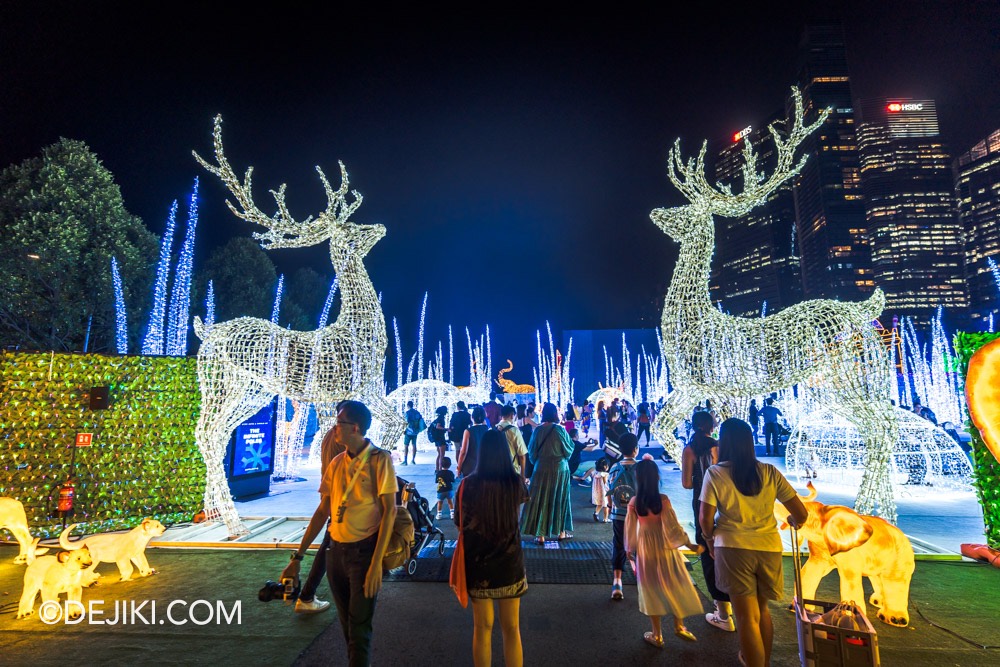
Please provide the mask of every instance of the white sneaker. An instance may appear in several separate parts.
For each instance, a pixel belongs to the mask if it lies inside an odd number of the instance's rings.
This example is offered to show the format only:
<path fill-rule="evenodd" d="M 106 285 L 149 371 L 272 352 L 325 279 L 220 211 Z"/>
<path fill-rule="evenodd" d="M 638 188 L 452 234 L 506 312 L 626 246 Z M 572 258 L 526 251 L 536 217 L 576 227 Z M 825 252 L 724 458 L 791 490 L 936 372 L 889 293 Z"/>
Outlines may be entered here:
<path fill-rule="evenodd" d="M 449 519 L 454 519 L 455 517 L 454 510 L 449 510 Z"/>
<path fill-rule="evenodd" d="M 441 511 L 437 511 L 435 519 L 439 520 L 443 518 L 443 515 Z"/>
<path fill-rule="evenodd" d="M 720 617 L 717 611 L 705 615 L 705 618 L 708 623 L 718 628 L 728 632 L 735 632 L 735 625 L 731 615 L 724 619 Z"/>
<path fill-rule="evenodd" d="M 296 601 L 295 608 L 295 614 L 311 614 L 323 612 L 330 607 L 330 602 L 322 600 L 318 598 L 315 598 L 311 601 L 305 602 L 300 599 Z"/>

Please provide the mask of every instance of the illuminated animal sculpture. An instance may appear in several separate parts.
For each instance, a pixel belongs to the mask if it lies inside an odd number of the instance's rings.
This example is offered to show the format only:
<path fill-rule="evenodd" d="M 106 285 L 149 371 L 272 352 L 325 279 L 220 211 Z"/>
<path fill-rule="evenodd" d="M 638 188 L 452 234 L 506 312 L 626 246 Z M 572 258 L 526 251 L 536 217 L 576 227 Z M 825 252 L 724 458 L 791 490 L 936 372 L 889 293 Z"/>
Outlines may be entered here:
<path fill-rule="evenodd" d="M 809 513 L 806 523 L 798 529 L 799 540 L 807 539 L 810 555 L 801 570 L 803 599 L 814 599 L 818 585 L 824 576 L 837 568 L 840 579 L 840 600 L 855 601 L 866 615 L 862 577 L 868 577 L 874 591 L 869 600 L 872 606 L 879 608 L 877 615 L 882 622 L 901 627 L 908 625 L 908 598 L 911 579 L 915 566 L 913 549 L 907 537 L 896 527 L 879 517 L 862 515 L 847 507 L 815 502 L 816 490 L 809 482 L 810 494 L 802 499 Z M 788 528 L 783 518 L 788 514 L 776 506 L 775 513 L 781 529 Z"/>
<path fill-rule="evenodd" d="M 24 618 L 34 613 L 34 603 L 37 596 L 41 594 L 42 604 L 58 602 L 60 594 L 65 593 L 69 602 L 79 603 L 73 606 L 67 605 L 69 617 L 79 616 L 82 611 L 81 603 L 84 573 L 93 563 L 88 549 L 85 547 L 80 550 L 36 558 L 29 553 L 28 566 L 24 574 L 23 589 L 19 603 L 16 618 Z"/>
<path fill-rule="evenodd" d="M 336 403 L 349 398 L 364 401 L 381 427 L 381 446 L 390 450 L 402 436 L 406 421 L 384 400 L 383 371 L 387 341 L 385 322 L 378 296 L 364 267 L 363 259 L 386 231 L 382 225 L 358 225 L 349 220 L 363 200 L 356 190 L 349 201 L 347 171 L 341 163 L 341 186 L 334 191 L 321 169 L 317 168 L 329 202 L 326 211 L 300 222 L 292 217 L 285 202 L 285 185 L 272 192 L 278 209 L 274 215 L 266 215 L 253 203 L 250 167 L 241 182 L 223 154 L 220 117 L 215 118 L 214 147 L 218 166 L 211 165 L 195 154 L 200 164 L 221 179 L 237 202 L 226 201 L 234 215 L 268 230 L 254 235 L 264 249 L 305 247 L 328 241 L 331 260 L 336 273 L 341 296 L 341 308 L 336 322 L 319 330 L 303 332 L 287 330 L 267 320 L 245 317 L 213 325 L 208 331 L 196 317 L 194 330 L 203 341 L 198 356 L 198 373 L 202 396 L 201 412 L 196 429 L 196 439 L 207 468 L 205 503 L 209 518 L 222 517 L 232 537 L 247 532 L 235 509 L 222 465 L 231 431 L 278 395 L 317 406 L 321 433 L 326 433 L 335 421 Z"/>
<path fill-rule="evenodd" d="M 777 157 L 775 170 L 769 177 L 757 171 L 757 157 L 749 141 L 744 146 L 743 192 L 733 195 L 729 186 L 712 187 L 706 180 L 704 163 L 707 145 L 703 144 L 697 159 L 682 160 L 678 140 L 670 152 L 668 178 L 690 203 L 683 206 L 652 211 L 650 219 L 681 246 L 665 301 L 661 320 L 662 348 L 673 388 L 654 424 L 654 434 L 676 461 L 681 455 L 671 433 L 706 397 L 718 405 L 731 405 L 744 397 L 764 395 L 804 382 L 824 385 L 831 407 L 865 433 L 867 462 L 856 503 L 859 512 L 877 512 L 893 522 L 896 512 L 889 475 L 889 453 L 898 436 L 890 395 L 890 366 L 888 353 L 872 323 L 884 307 L 884 295 L 878 289 L 866 302 L 854 303 L 829 300 L 805 301 L 763 318 L 743 318 L 724 314 L 712 304 L 709 289 L 710 264 L 714 248 L 714 216 L 744 216 L 800 171 L 806 159 L 794 160 L 798 145 L 825 120 L 824 112 L 813 125 L 804 126 L 801 94 L 793 88 L 794 114 L 786 123 L 787 134 L 770 127 Z"/>
<path fill-rule="evenodd" d="M 9 530 L 19 545 L 19 555 L 14 559 L 15 563 L 27 563 L 33 548 L 33 555 L 38 556 L 46 553 L 49 549 L 35 547 L 30 533 L 24 508 L 21 502 L 13 498 L 0 497 L 0 530 L 5 529 Z"/>
<path fill-rule="evenodd" d="M 60 547 L 68 551 L 74 551 L 83 548 L 88 548 L 93 562 L 83 577 L 83 585 L 89 585 L 100 579 L 95 571 L 98 564 L 102 562 L 114 562 L 118 567 L 122 581 L 128 581 L 134 572 L 133 563 L 142 577 L 150 576 L 156 572 L 149 564 L 144 553 L 149 541 L 154 537 L 162 536 L 166 528 L 156 519 L 146 518 L 137 526 L 126 533 L 95 534 L 73 542 L 68 541 L 68 535 L 77 524 L 72 524 L 63 530 L 59 538 Z"/>
<path fill-rule="evenodd" d="M 503 377 L 505 373 L 513 370 L 513 365 L 512 361 L 508 359 L 508 367 L 499 371 L 496 383 L 503 389 L 504 393 L 513 394 L 518 394 L 535 393 L 535 386 L 524 384 L 518 384 Z"/>

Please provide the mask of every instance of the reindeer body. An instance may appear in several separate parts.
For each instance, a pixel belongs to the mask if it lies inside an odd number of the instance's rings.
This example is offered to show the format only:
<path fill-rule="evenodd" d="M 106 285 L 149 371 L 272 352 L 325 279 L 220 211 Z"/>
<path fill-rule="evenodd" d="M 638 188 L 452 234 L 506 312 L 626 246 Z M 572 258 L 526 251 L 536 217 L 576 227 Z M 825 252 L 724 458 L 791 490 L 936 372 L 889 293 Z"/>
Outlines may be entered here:
<path fill-rule="evenodd" d="M 677 143 L 670 153 L 670 179 L 691 204 L 651 212 L 651 220 L 680 244 L 680 252 L 664 304 L 661 325 L 664 355 L 673 388 L 653 427 L 654 434 L 677 461 L 681 455 L 671 432 L 706 397 L 725 409 L 739 399 L 766 394 L 804 382 L 823 385 L 833 408 L 865 433 L 868 459 L 857 502 L 858 510 L 871 515 L 876 505 L 884 518 L 895 521 L 895 507 L 889 472 L 889 455 L 898 435 L 890 399 L 891 372 L 888 354 L 872 324 L 885 305 L 880 289 L 862 303 L 821 300 L 802 302 L 765 318 L 744 318 L 727 315 L 712 306 L 708 288 L 711 258 L 715 247 L 713 215 L 739 217 L 766 200 L 767 196 L 799 172 L 805 160 L 793 160 L 796 146 L 826 118 L 824 113 L 814 125 L 804 127 L 801 96 L 794 88 L 795 114 L 787 140 L 771 128 L 778 152 L 778 167 L 769 178 L 757 172 L 756 157 L 748 141 L 744 148 L 744 192 L 734 196 L 727 186 L 715 189 L 704 178 L 705 145 L 696 160 L 682 161 Z"/>
<path fill-rule="evenodd" d="M 279 396 L 316 405 L 321 431 L 326 433 L 336 420 L 336 404 L 345 399 L 365 401 L 381 430 L 381 447 L 391 449 L 402 436 L 406 421 L 385 401 L 382 378 L 387 340 L 385 322 L 377 294 L 362 263 L 365 256 L 386 231 L 382 225 L 360 225 L 348 221 L 362 200 L 355 191 L 353 203 L 346 200 L 348 183 L 346 171 L 341 163 L 341 187 L 334 192 L 322 171 L 317 168 L 328 196 L 328 209 L 315 218 L 296 223 L 284 203 L 284 185 L 274 195 L 279 211 L 273 216 L 264 215 L 252 201 L 250 168 L 241 183 L 222 152 L 221 118 L 216 118 L 214 137 L 218 166 L 210 165 L 195 154 L 201 164 L 224 181 L 238 204 L 226 201 L 234 215 L 265 228 L 269 231 L 254 234 L 264 248 L 309 246 L 329 239 L 331 262 L 337 275 L 342 307 L 334 324 L 314 331 L 289 331 L 267 320 L 244 317 L 214 325 L 208 330 L 196 317 L 195 330 L 203 342 L 198 354 L 198 372 L 203 404 L 196 429 L 196 439 L 206 464 L 205 514 L 223 518 L 232 537 L 246 532 L 232 501 L 222 463 L 230 435 L 237 426 Z"/>

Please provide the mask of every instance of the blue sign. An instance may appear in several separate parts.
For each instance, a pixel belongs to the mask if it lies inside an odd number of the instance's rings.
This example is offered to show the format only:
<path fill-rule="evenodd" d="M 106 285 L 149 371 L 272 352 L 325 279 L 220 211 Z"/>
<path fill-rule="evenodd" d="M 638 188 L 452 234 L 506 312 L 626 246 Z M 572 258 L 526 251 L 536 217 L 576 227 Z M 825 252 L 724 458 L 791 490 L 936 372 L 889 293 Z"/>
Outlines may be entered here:
<path fill-rule="evenodd" d="M 255 415 L 245 421 L 235 429 L 231 466 L 231 478 L 237 478 L 242 476 L 273 472 L 274 436 L 274 414 L 273 403 L 264 407 Z"/>

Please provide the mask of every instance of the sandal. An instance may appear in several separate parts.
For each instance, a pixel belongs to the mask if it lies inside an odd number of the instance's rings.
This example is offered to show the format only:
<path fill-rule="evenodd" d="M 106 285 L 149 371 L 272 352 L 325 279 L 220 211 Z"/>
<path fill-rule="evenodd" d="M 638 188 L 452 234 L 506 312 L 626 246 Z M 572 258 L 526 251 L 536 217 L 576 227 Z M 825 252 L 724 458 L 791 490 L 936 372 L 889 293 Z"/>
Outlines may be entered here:
<path fill-rule="evenodd" d="M 687 641 L 696 642 L 697 640 L 696 636 L 692 633 L 685 627 L 682 626 L 681 628 L 675 628 L 675 634 L 679 637 Z"/>
<path fill-rule="evenodd" d="M 611 600 L 624 600 L 622 585 L 619 583 L 616 584 L 613 584 L 612 589 Z"/>
<path fill-rule="evenodd" d="M 534 539 L 534 543 L 538 545 L 544 545 L 545 543 L 545 538 L 542 536 L 538 536 Z"/>
<path fill-rule="evenodd" d="M 593 518 L 595 522 L 599 522 L 598 513 L 596 512 L 593 513 Z"/>
<path fill-rule="evenodd" d="M 557 540 L 561 540 L 572 539 L 573 537 L 573 533 L 563 532 L 557 538 Z"/>
<path fill-rule="evenodd" d="M 748 667 L 748 664 L 741 650 L 738 653 L 738 660 L 741 667 Z"/>
<path fill-rule="evenodd" d="M 663 648 L 664 644 L 662 636 L 658 637 L 651 631 L 644 632 L 643 638 L 645 642 L 655 647 L 659 648 Z"/>

